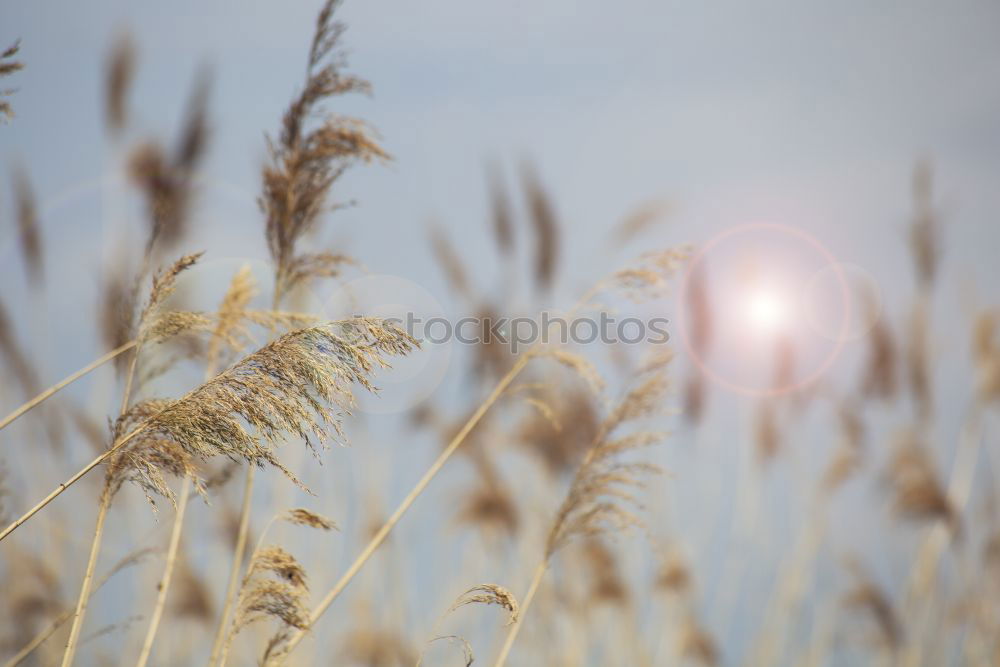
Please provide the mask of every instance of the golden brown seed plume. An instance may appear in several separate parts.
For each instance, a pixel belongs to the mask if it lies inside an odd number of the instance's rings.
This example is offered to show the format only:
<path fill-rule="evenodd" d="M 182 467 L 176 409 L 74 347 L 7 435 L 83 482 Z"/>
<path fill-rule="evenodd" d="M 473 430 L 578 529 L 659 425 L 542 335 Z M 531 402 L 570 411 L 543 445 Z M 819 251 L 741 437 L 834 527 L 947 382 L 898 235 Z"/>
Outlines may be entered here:
<path fill-rule="evenodd" d="M 942 485 L 935 465 L 926 447 L 914 430 L 906 430 L 897 435 L 895 449 L 889 465 L 888 478 L 892 487 L 894 509 L 902 516 L 917 519 L 941 519 L 957 532 L 959 519 Z"/>
<path fill-rule="evenodd" d="M 336 524 L 330 519 L 312 511 L 304 508 L 296 508 L 288 511 L 282 516 L 283 520 L 294 525 L 304 526 L 328 531 L 336 528 Z"/>
<path fill-rule="evenodd" d="M 150 231 L 147 239 L 146 254 L 151 254 L 156 246 L 172 246 L 186 233 L 190 210 L 195 193 L 195 175 L 207 150 L 209 132 L 208 110 L 209 77 L 203 73 L 197 78 L 189 101 L 184 124 L 174 150 L 169 151 L 156 141 L 147 141 L 133 150 L 128 167 L 130 179 L 141 191 L 145 199 Z"/>
<path fill-rule="evenodd" d="M 300 254 L 297 250 L 297 241 L 316 227 L 321 217 L 331 206 L 329 199 L 331 188 L 347 168 L 356 163 L 388 159 L 388 155 L 378 144 L 371 130 L 361 120 L 329 114 L 315 127 L 309 127 L 310 119 L 315 118 L 322 102 L 338 96 L 356 92 L 367 93 L 371 89 L 367 81 L 342 73 L 343 55 L 334 52 L 345 26 L 331 20 L 339 1 L 328 0 L 319 14 L 310 52 L 305 86 L 293 100 L 284 114 L 280 136 L 268 139 L 269 160 L 263 171 L 263 193 L 258 201 L 266 219 L 266 240 L 276 268 L 276 303 L 296 286 L 315 278 L 337 275 L 344 260 L 343 256 L 327 253 Z"/>
<path fill-rule="evenodd" d="M 295 476 L 279 462 L 274 449 L 288 436 L 300 437 L 311 448 L 329 438 L 331 434 L 341 435 L 340 417 L 354 406 L 352 384 L 374 391 L 369 375 L 376 369 L 388 367 L 388 356 L 407 354 L 416 346 L 416 341 L 397 327 L 380 319 L 359 317 L 294 331 L 275 340 L 179 400 L 168 402 L 154 415 L 140 422 L 141 431 L 134 439 L 138 448 L 148 441 L 161 448 L 170 442 L 191 459 L 201 460 L 219 456 L 260 466 L 272 465 L 294 480 Z"/>

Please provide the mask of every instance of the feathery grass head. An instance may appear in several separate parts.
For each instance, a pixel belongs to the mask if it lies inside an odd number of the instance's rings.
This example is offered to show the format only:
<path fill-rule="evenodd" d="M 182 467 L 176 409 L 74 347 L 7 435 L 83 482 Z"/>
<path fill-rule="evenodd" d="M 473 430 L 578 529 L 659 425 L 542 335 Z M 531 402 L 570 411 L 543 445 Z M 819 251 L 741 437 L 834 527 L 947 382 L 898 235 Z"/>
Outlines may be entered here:
<path fill-rule="evenodd" d="M 197 80 L 188 105 L 186 120 L 174 149 L 169 151 L 157 141 L 146 141 L 134 150 L 129 161 L 129 176 L 144 195 L 150 228 L 146 249 L 147 255 L 158 245 L 169 246 L 177 242 L 186 232 L 191 204 L 194 197 L 194 176 L 207 150 L 209 134 L 207 105 L 209 88 L 208 77 L 202 74 Z"/>
<path fill-rule="evenodd" d="M 19 40 L 4 50 L 0 55 L 0 79 L 10 75 L 24 68 L 24 64 L 14 59 L 20 48 L 20 42 Z M 0 89 L 0 122 L 4 122 L 14 117 L 13 107 L 7 99 L 11 95 L 15 92 L 13 89 Z"/>
<path fill-rule="evenodd" d="M 339 1 L 328 0 L 319 14 L 310 51 L 305 87 L 293 100 L 284 115 L 281 132 L 277 139 L 268 139 L 269 160 L 263 171 L 263 193 L 258 201 L 266 219 L 265 233 L 269 249 L 276 268 L 276 302 L 298 285 L 314 278 L 336 276 L 345 257 L 329 253 L 301 254 L 297 252 L 297 241 L 316 227 L 320 218 L 330 207 L 329 197 L 332 186 L 349 166 L 357 162 L 388 159 L 388 154 L 379 146 L 370 129 L 361 120 L 328 114 L 316 127 L 309 127 L 309 120 L 315 116 L 323 102 L 334 97 L 355 92 L 367 93 L 370 88 L 366 81 L 342 72 L 343 56 L 333 53 L 344 30 L 344 25 L 332 21 L 332 14 Z"/>
<path fill-rule="evenodd" d="M 199 493 L 205 494 L 193 457 L 173 440 L 144 432 L 123 447 L 118 449 L 107 460 L 105 471 L 105 491 L 113 497 L 127 481 L 133 483 L 140 488 L 155 510 L 154 494 L 175 503 L 175 495 L 167 480 L 169 476 L 177 478 L 190 477 Z M 137 402 L 128 408 L 116 421 L 113 428 L 113 441 L 117 441 L 147 420 L 163 411 L 171 402 L 163 399 L 150 399 Z"/>
<path fill-rule="evenodd" d="M 256 549 L 252 556 L 238 596 L 236 612 L 227 641 L 231 642 L 238 633 L 249 625 L 262 620 L 273 619 L 279 622 L 278 631 L 269 639 L 261 663 L 266 664 L 268 660 L 283 654 L 288 639 L 294 629 L 305 630 L 309 625 L 308 587 L 306 570 L 295 557 L 279 546 L 272 545 Z M 328 531 L 333 527 L 333 522 L 309 510 L 298 508 L 281 514 L 279 518 L 297 525 Z"/>
<path fill-rule="evenodd" d="M 887 475 L 892 488 L 894 509 L 902 516 L 915 519 L 941 519 L 954 529 L 958 530 L 958 517 L 941 482 L 935 465 L 928 450 L 914 430 L 909 429 L 900 433 L 896 439 L 895 451 L 892 456 Z"/>
<path fill-rule="evenodd" d="M 556 516 L 547 539 L 546 554 L 548 558 L 575 537 L 592 537 L 642 525 L 641 521 L 632 508 L 640 506 L 632 490 L 643 485 L 645 476 L 659 472 L 657 467 L 644 462 L 622 461 L 621 455 L 655 444 L 663 439 L 664 434 L 647 431 L 620 434 L 618 430 L 631 423 L 663 412 L 668 385 L 664 373 L 664 362 L 658 361 L 649 365 L 639 373 L 637 384 L 614 406 L 599 427 L 597 434 L 575 475 L 569 491 Z"/>
<path fill-rule="evenodd" d="M 546 385 L 539 399 L 552 411 L 554 419 L 544 412 L 536 409 L 529 412 L 518 428 L 517 437 L 522 444 L 540 458 L 552 475 L 562 474 L 575 468 L 597 435 L 600 425 L 600 406 L 592 392 L 577 386 L 565 387 L 554 387 Z"/>
<path fill-rule="evenodd" d="M 519 613 L 519 605 L 513 593 L 501 586 L 495 584 L 487 583 L 472 587 L 458 597 L 448 610 L 448 614 L 466 605 L 473 604 L 493 605 L 500 606 L 508 612 L 508 618 L 506 626 L 517 622 Z"/>
<path fill-rule="evenodd" d="M 330 519 L 312 511 L 304 508 L 295 508 L 288 511 L 281 516 L 283 520 L 294 525 L 303 526 L 328 531 L 336 528 L 336 524 Z"/>
<path fill-rule="evenodd" d="M 161 341 L 192 330 L 209 330 L 211 321 L 207 316 L 195 312 L 169 310 L 165 308 L 168 298 L 174 293 L 178 276 L 196 263 L 204 253 L 196 253 L 183 256 L 173 263 L 170 267 L 155 274 L 147 301 L 139 317 L 139 324 L 136 336 L 141 343 Z"/>
<path fill-rule="evenodd" d="M 443 615 L 446 616 L 466 605 L 475 604 L 491 606 L 499 606 L 506 610 L 508 615 L 506 626 L 510 626 L 518 621 L 519 615 L 519 604 L 513 594 L 505 588 L 495 584 L 487 583 L 472 587 L 460 595 Z M 432 643 L 444 640 L 451 644 L 459 644 L 462 648 L 466 667 L 474 663 L 474 655 L 471 643 L 465 638 L 459 635 L 446 635 L 433 637 L 427 642 L 416 663 L 418 667 L 423 664 L 423 655 Z"/>
<path fill-rule="evenodd" d="M 294 331 L 274 340 L 229 369 L 178 400 L 167 403 L 155 414 L 141 422 L 138 441 L 174 442 L 188 457 L 199 460 L 220 456 L 261 466 L 270 465 L 282 470 L 291 480 L 296 478 L 278 460 L 274 449 L 287 436 L 301 437 L 311 449 L 334 434 L 341 435 L 340 417 L 354 406 L 352 385 L 356 383 L 371 391 L 376 390 L 369 377 L 375 369 L 388 367 L 388 356 L 406 354 L 416 346 L 416 341 L 397 327 L 380 319 L 360 317 Z"/>
<path fill-rule="evenodd" d="M 295 558 L 279 547 L 269 547 L 259 551 L 254 555 L 239 595 L 233 626 L 228 639 L 229 642 L 241 631 L 253 623 L 270 619 L 278 621 L 279 629 L 270 639 L 266 648 L 263 662 L 279 652 L 293 629 L 306 629 L 309 623 L 308 590 L 305 579 L 305 571 Z"/>

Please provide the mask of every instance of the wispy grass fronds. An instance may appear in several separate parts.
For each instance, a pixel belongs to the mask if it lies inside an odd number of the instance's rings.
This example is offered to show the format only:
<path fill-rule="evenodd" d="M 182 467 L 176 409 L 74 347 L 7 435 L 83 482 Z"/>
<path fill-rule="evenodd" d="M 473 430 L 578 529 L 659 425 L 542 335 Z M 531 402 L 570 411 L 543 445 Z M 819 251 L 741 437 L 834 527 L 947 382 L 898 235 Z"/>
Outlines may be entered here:
<path fill-rule="evenodd" d="M 196 263 L 204 253 L 196 253 L 181 257 L 168 268 L 159 272 L 153 277 L 151 290 L 146 303 L 139 317 L 139 323 L 136 339 L 141 343 L 159 342 L 186 332 L 199 330 L 210 331 L 212 322 L 207 315 L 193 312 L 170 310 L 165 307 L 170 296 L 174 293 L 178 276 Z"/>
<path fill-rule="evenodd" d="M 176 506 L 175 494 L 168 484 L 168 478 L 191 478 L 197 490 L 203 495 L 206 493 L 199 477 L 199 470 L 192 455 L 186 451 L 176 441 L 143 432 L 108 457 L 105 468 L 105 484 L 112 498 L 126 482 L 135 484 L 142 490 L 152 507 L 156 509 L 154 495 L 165 498 Z M 158 415 L 170 405 L 171 401 L 162 399 L 147 399 L 133 404 L 114 424 L 112 441 L 116 442 L 132 431 L 142 427 L 143 422 Z"/>
<path fill-rule="evenodd" d="M 953 507 L 941 482 L 938 472 L 929 452 L 916 433 L 911 430 L 905 430 L 898 435 L 887 474 L 892 488 L 894 509 L 902 516 L 921 520 L 936 519 L 944 521 L 955 531 L 959 528 L 959 518 Z"/>
<path fill-rule="evenodd" d="M 233 639 L 246 627 L 259 621 L 271 619 L 278 621 L 280 627 L 268 642 L 262 661 L 266 662 L 271 656 L 282 654 L 292 629 L 304 629 L 308 627 L 309 617 L 307 574 L 303 566 L 289 553 L 279 546 L 257 547 L 252 557 L 238 596 L 233 624 L 218 664 L 224 665 Z M 280 517 L 301 525 L 327 530 L 332 527 L 331 522 L 307 510 L 294 510 Z"/>
<path fill-rule="evenodd" d="M 546 387 L 541 395 L 542 400 L 553 410 L 558 427 L 547 416 L 536 411 L 530 412 L 518 427 L 516 435 L 519 441 L 542 460 L 550 474 L 560 474 L 574 470 L 599 431 L 601 418 L 599 403 L 591 391 L 577 387 Z"/>
<path fill-rule="evenodd" d="M 472 587 L 457 597 L 455 601 L 442 616 L 435 625 L 434 634 L 445 618 L 460 608 L 471 604 L 491 606 L 498 606 L 507 611 L 508 619 L 506 625 L 510 625 L 518 621 L 519 607 L 518 602 L 512 593 L 503 587 L 496 584 L 487 583 Z M 474 655 L 471 643 L 465 638 L 459 635 L 435 636 L 428 640 L 416 663 L 418 667 L 423 664 L 424 655 L 431 644 L 443 640 L 447 641 L 451 644 L 459 644 L 462 648 L 466 667 L 474 663 Z"/>
<path fill-rule="evenodd" d="M 407 354 L 416 346 L 416 341 L 395 326 L 376 318 L 354 318 L 325 325 L 294 331 L 277 339 L 144 422 L 143 433 L 177 443 L 191 456 L 202 459 L 221 456 L 261 466 L 270 465 L 280 469 L 291 479 L 296 479 L 278 460 L 274 450 L 287 434 L 299 437 L 311 448 L 335 435 L 342 436 L 340 414 L 349 412 L 354 403 L 351 386 L 356 383 L 369 390 L 375 389 L 368 376 L 377 368 L 388 368 L 388 356 Z"/>
<path fill-rule="evenodd" d="M 284 513 L 281 517 L 283 520 L 294 525 L 309 527 L 322 530 L 329 531 L 336 528 L 336 524 L 330 519 L 312 511 L 304 508 L 294 508 Z"/>
<path fill-rule="evenodd" d="M 507 589 L 496 584 L 487 583 L 478 585 L 469 589 L 459 596 L 447 611 L 450 613 L 466 605 L 472 604 L 493 605 L 500 606 L 508 612 L 507 626 L 516 622 L 519 614 L 519 605 L 514 595 Z"/>
<path fill-rule="evenodd" d="M 276 270 L 276 304 L 297 285 L 314 278 L 336 275 L 344 260 L 343 256 L 330 253 L 303 254 L 298 252 L 297 243 L 306 234 L 315 228 L 323 213 L 330 208 L 330 190 L 345 170 L 354 163 L 388 159 L 388 155 L 378 144 L 371 130 L 361 120 L 328 114 L 314 127 L 309 127 L 309 121 L 320 114 L 320 104 L 332 98 L 351 93 L 369 93 L 368 81 L 342 73 L 343 55 L 335 52 L 345 27 L 331 18 L 340 1 L 328 0 L 319 14 L 309 56 L 306 81 L 302 90 L 292 101 L 284 115 L 280 136 L 268 139 L 269 161 L 263 172 L 263 192 L 258 202 L 266 218 L 266 239 Z"/>
<path fill-rule="evenodd" d="M 654 415 L 664 410 L 668 385 L 666 379 L 658 369 L 641 374 L 638 385 L 627 393 L 600 425 L 597 436 L 576 474 L 565 499 L 557 513 L 546 542 L 546 558 L 550 558 L 555 552 L 576 537 L 595 536 L 641 525 L 639 518 L 629 507 L 638 504 L 631 490 L 642 485 L 643 478 L 658 471 L 656 467 L 646 463 L 620 460 L 621 455 L 650 446 L 662 440 L 665 434 L 641 431 L 629 434 L 620 434 L 619 429 L 631 423 Z"/>
<path fill-rule="evenodd" d="M 187 115 L 176 145 L 169 151 L 156 141 L 149 141 L 138 146 L 130 156 L 128 168 L 129 176 L 144 195 L 150 227 L 146 250 L 148 256 L 157 244 L 169 246 L 177 242 L 186 232 L 190 209 L 194 194 L 195 174 L 207 151 L 209 134 L 208 117 L 209 80 L 204 74 L 197 79 L 188 104 Z"/>
<path fill-rule="evenodd" d="M 574 476 L 567 494 L 557 511 L 546 539 L 545 551 L 522 602 L 522 619 L 512 624 L 496 662 L 496 667 L 503 667 L 523 622 L 523 616 L 527 611 L 556 552 L 578 538 L 591 539 L 643 526 L 637 510 L 642 507 L 635 494 L 649 475 L 660 472 L 658 467 L 645 462 L 623 460 L 622 456 L 657 443 L 664 438 L 664 434 L 641 430 L 630 433 L 621 433 L 623 428 L 635 422 L 664 412 L 668 386 L 664 371 L 671 358 L 670 354 L 660 354 L 653 357 L 638 370 L 635 384 L 609 412 L 598 428 L 597 433 Z"/>
<path fill-rule="evenodd" d="M 541 350 L 539 356 L 550 358 L 575 372 L 588 386 L 595 396 L 602 397 L 605 387 L 605 381 L 592 363 L 582 356 L 562 347 L 546 347 Z"/>
<path fill-rule="evenodd" d="M 0 55 L 0 79 L 19 71 L 24 67 L 23 63 L 14 59 L 20 48 L 20 39 L 12 45 L 4 50 Z M 14 117 L 14 113 L 13 108 L 7 98 L 11 96 L 15 91 L 14 89 L 0 89 L 0 122 L 6 122 Z"/>

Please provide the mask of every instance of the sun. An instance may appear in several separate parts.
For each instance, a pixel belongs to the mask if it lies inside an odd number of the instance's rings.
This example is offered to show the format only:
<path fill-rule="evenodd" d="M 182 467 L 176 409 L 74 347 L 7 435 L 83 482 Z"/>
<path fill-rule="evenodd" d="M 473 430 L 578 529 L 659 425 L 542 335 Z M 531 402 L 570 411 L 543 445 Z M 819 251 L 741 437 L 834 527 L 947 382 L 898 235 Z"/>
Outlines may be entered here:
<path fill-rule="evenodd" d="M 761 333 L 774 333 L 783 329 L 787 326 L 789 318 L 789 307 L 787 299 L 778 291 L 769 287 L 754 287 L 748 294 L 745 301 L 745 315 L 751 327 Z"/>

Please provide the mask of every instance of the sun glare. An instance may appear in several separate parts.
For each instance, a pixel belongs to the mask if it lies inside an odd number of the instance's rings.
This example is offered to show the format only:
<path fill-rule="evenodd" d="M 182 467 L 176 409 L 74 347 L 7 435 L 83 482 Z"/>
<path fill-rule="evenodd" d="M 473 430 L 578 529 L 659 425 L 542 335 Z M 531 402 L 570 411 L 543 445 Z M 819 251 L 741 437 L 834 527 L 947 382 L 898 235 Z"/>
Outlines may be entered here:
<path fill-rule="evenodd" d="M 749 322 L 754 329 L 762 333 L 773 333 L 780 330 L 786 326 L 788 320 L 789 312 L 787 301 L 782 295 L 770 288 L 756 288 L 748 295 L 746 303 L 746 315 Z"/>

